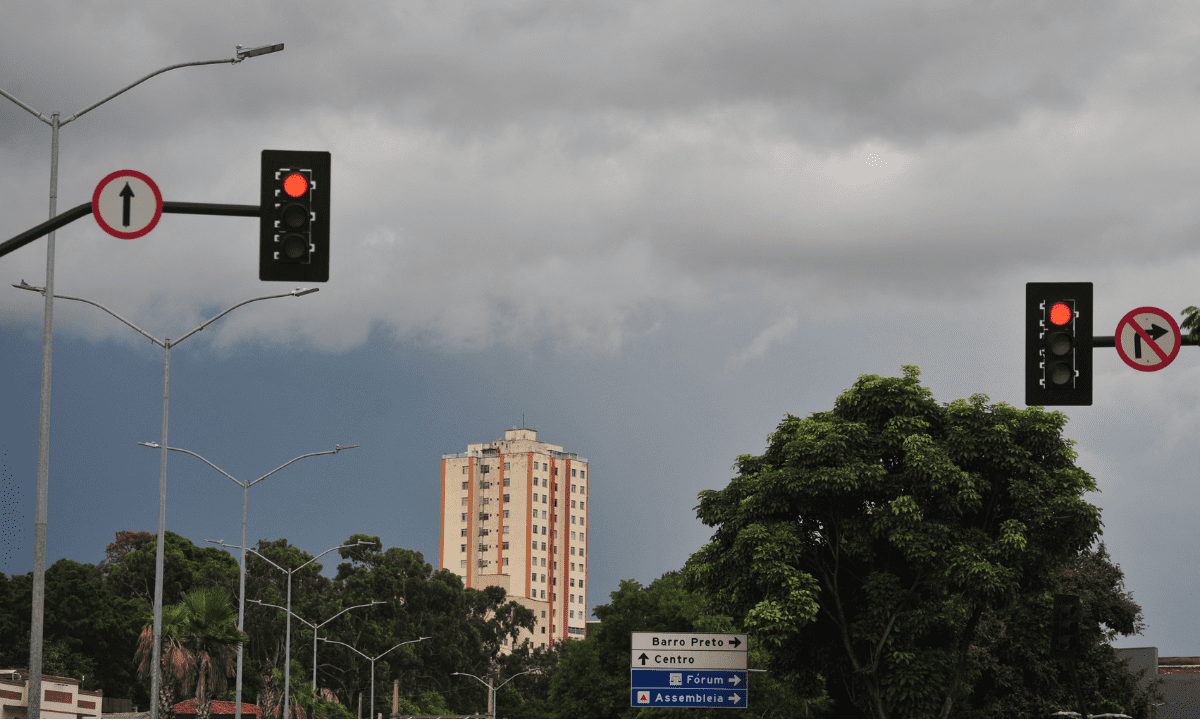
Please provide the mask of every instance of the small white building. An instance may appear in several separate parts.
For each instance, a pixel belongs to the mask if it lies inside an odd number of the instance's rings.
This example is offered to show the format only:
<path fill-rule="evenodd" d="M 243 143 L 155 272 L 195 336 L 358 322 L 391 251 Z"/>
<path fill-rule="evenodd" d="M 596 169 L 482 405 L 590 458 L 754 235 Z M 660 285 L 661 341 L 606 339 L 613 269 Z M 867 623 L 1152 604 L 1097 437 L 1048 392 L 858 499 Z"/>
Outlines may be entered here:
<path fill-rule="evenodd" d="M 85 718 L 101 716 L 103 696 L 102 691 L 90 691 L 79 688 L 80 680 L 43 674 L 41 681 L 42 689 L 41 718 Z M 26 718 L 28 705 L 28 671 L 24 669 L 0 669 L 0 718 Z"/>

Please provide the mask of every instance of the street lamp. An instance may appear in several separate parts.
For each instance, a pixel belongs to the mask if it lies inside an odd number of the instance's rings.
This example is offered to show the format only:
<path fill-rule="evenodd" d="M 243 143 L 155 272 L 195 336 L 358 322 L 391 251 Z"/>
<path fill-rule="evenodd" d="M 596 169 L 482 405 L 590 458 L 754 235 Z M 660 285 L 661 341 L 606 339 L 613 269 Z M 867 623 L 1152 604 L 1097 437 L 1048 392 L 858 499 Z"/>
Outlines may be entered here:
<path fill-rule="evenodd" d="M 244 553 L 248 550 L 286 574 L 288 579 L 287 598 L 287 614 L 285 634 L 285 681 L 284 704 L 284 719 L 288 720 L 289 716 L 290 668 L 290 622 L 292 613 L 291 608 L 291 581 L 292 575 L 321 557 L 335 550 L 367 544 L 374 544 L 360 540 L 352 544 L 339 546 L 330 549 L 313 558 L 294 569 L 289 571 L 280 566 L 254 549 L 248 547 L 227 545 L 222 541 L 206 540 L 206 542 L 214 543 L 226 548 L 238 548 L 243 550 L 242 594 L 244 598 Z"/>
<path fill-rule="evenodd" d="M 319 288 L 298 288 L 289 293 L 260 297 L 245 301 L 229 308 L 200 325 L 176 341 L 167 338 L 159 340 L 128 320 L 102 305 L 87 299 L 58 295 L 53 297 L 83 302 L 100 308 L 164 349 L 164 374 L 162 440 L 161 448 L 158 529 L 156 560 L 155 596 L 153 611 L 153 641 L 151 679 L 151 717 L 157 717 L 157 702 L 160 679 L 162 594 L 165 534 L 166 451 L 168 422 L 169 372 L 170 349 L 238 307 L 261 300 L 293 296 L 297 297 L 319 291 Z M 30 286 L 23 279 L 20 284 L 13 284 L 15 288 L 40 292 L 49 297 L 49 289 Z M 42 548 L 42 563 L 44 566 L 44 527 L 43 523 Z M 34 626 L 34 631 L 40 635 L 42 628 L 40 623 Z M 240 690 L 240 654 L 238 684 Z M 39 602 L 35 599 L 35 612 Z M 239 692 L 239 714 L 240 718 L 240 696 Z"/>
<path fill-rule="evenodd" d="M 320 628 L 335 619 L 342 614 L 350 610 L 362 607 L 368 607 L 379 604 L 387 604 L 383 601 L 371 601 L 370 603 L 354 606 L 344 609 L 321 623 L 315 625 L 286 608 L 252 599 L 248 601 L 264 606 L 271 607 L 287 611 L 291 616 L 304 623 L 313 629 L 314 634 L 313 672 L 312 687 L 315 698 L 316 693 L 317 643 L 318 638 L 317 633 Z"/>
<path fill-rule="evenodd" d="M 381 654 L 373 658 L 367 656 L 348 644 L 337 641 L 320 638 L 325 642 L 330 642 L 342 645 L 350 649 L 371 662 L 371 681 L 370 706 L 369 715 L 374 717 L 374 669 L 375 661 L 382 657 L 393 650 L 403 645 L 420 642 L 431 637 L 422 637 L 417 640 L 407 641 L 400 643 Z"/>
<path fill-rule="evenodd" d="M 44 313 L 42 379 L 41 389 L 38 475 L 36 509 L 29 672 L 30 687 L 40 688 L 42 672 L 46 534 L 48 495 L 49 434 L 54 280 L 55 233 L 52 229 L 47 238 L 46 282 Z M 177 68 L 213 64 L 238 64 L 246 58 L 284 50 L 283 43 L 244 50 L 238 44 L 234 58 L 182 63 L 161 68 L 103 99 L 77 112 L 64 121 L 60 121 L 60 113 L 54 112 L 49 118 L 1 88 L 0 94 L 51 127 L 52 137 L 49 202 L 49 219 L 55 218 L 57 198 L 59 129 L 93 109 L 157 75 Z M 160 593 L 156 601 L 151 697 L 157 697 L 160 681 L 158 667 L 160 656 L 159 639 L 161 600 Z M 30 696 L 28 715 L 36 718 L 41 712 L 41 691 Z M 163 538 L 160 530 L 158 577 L 156 584 L 161 591 L 161 555 Z M 157 703 L 152 700 L 150 718 L 157 718 Z"/>
<path fill-rule="evenodd" d="M 300 459 L 320 455 L 335 454 L 341 450 L 355 448 L 359 446 L 345 446 L 335 445 L 335 450 L 310 453 L 296 457 L 257 479 L 246 483 L 237 480 L 200 455 L 187 450 L 166 446 L 166 395 L 164 390 L 163 443 L 137 443 L 152 448 L 161 449 L 162 453 L 161 467 L 162 471 L 161 492 L 165 493 L 166 450 L 182 452 L 197 458 L 227 477 L 243 488 L 242 547 L 245 541 L 248 488 Z M 243 659 L 242 654 L 242 643 L 239 641 L 236 684 L 236 701 L 235 718 L 241 717 Z M 241 559 L 239 613 L 239 628 L 243 626 L 244 614 L 245 574 L 245 553 L 244 546 Z M 160 494 L 160 538 L 162 531 L 164 500 Z M 297 290 L 292 294 L 304 294 L 317 289 Z M 161 584 L 161 564 L 157 583 Z M 156 600 L 156 610 L 162 606 Z"/>
<path fill-rule="evenodd" d="M 498 685 L 493 687 L 491 680 L 485 681 L 478 677 L 467 673 L 455 672 L 451 675 L 462 675 L 471 677 L 481 682 L 487 687 L 489 692 L 488 711 L 488 715 L 494 720 L 496 717 L 496 712 L 495 697 L 498 690 L 510 681 L 520 676 L 535 671 L 532 669 L 514 675 Z"/>

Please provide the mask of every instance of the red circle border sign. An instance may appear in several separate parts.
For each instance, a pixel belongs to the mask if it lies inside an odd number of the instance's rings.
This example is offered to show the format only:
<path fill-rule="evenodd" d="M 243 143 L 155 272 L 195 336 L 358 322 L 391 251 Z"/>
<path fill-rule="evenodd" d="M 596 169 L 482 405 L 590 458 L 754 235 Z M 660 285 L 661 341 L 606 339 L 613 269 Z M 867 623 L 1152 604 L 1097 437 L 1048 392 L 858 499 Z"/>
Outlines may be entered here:
<path fill-rule="evenodd" d="M 1122 360 L 1133 369 L 1145 372 L 1157 371 L 1169 365 L 1177 356 L 1182 345 L 1182 335 L 1178 325 L 1170 314 L 1158 308 L 1146 306 L 1134 309 L 1125 315 L 1118 324 L 1114 336 L 1114 344 L 1117 351 Z M 1146 313 L 1160 318 L 1169 325 L 1176 339 L 1173 351 L 1165 356 L 1158 345 L 1134 320 L 1135 316 Z M 1137 363 L 1126 354 L 1121 341 L 1122 331 L 1126 325 L 1130 325 L 1148 347 L 1148 351 L 1158 354 L 1161 360 L 1158 364 L 1145 364 Z"/>
<path fill-rule="evenodd" d="M 146 174 L 133 170 L 119 170 L 109 174 L 97 185 L 92 197 L 92 211 L 97 222 L 105 232 L 120 239 L 134 239 L 144 236 L 154 229 L 161 218 L 163 207 L 163 200 L 160 190 L 154 181 Z M 153 217 L 147 225 L 139 230 L 132 232 L 121 231 L 108 224 L 103 218 L 99 210 L 99 202 L 101 194 L 108 184 L 122 177 L 133 177 L 145 183 L 153 192 L 155 199 L 155 211 Z"/>

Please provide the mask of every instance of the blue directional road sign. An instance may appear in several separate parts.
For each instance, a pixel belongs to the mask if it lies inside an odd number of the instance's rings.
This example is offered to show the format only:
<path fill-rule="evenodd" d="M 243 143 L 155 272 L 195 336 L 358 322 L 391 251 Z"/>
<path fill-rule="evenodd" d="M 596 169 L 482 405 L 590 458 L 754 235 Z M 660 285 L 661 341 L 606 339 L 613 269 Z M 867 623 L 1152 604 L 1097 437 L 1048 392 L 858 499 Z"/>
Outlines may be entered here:
<path fill-rule="evenodd" d="M 747 671 L 644 669 L 632 668 L 631 673 L 631 707 L 688 707 L 747 708 Z"/>

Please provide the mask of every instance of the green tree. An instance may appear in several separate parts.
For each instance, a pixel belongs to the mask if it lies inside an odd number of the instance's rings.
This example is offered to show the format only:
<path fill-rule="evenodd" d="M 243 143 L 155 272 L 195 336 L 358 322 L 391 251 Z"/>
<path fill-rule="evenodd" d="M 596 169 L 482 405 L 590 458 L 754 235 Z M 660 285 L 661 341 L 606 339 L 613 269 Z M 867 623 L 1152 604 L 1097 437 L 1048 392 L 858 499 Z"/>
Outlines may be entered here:
<path fill-rule="evenodd" d="M 1097 489 L 1089 474 L 1074 465 L 1073 443 L 1061 436 L 1067 416 L 1035 407 L 1021 411 L 1006 404 L 988 405 L 984 394 L 940 406 L 919 382 L 919 369 L 906 365 L 903 378 L 862 377 L 835 401 L 834 409 L 802 419 L 788 415 L 770 437 L 765 454 L 737 458 L 737 475 L 724 490 L 701 492 L 697 517 L 716 529 L 711 541 L 694 556 L 688 573 L 693 586 L 707 588 L 722 611 L 744 619 L 746 630 L 771 649 L 772 669 L 812 694 L 823 672 L 839 711 L 872 715 L 948 716 L 981 675 L 981 666 L 971 647 L 987 611 L 1007 619 L 1020 605 L 1042 597 L 1055 586 L 1054 572 L 1089 546 L 1100 531 L 1099 509 L 1083 500 L 1083 493 Z"/>
<path fill-rule="evenodd" d="M 1048 592 L 1019 607 L 1005 619 L 990 609 L 982 620 L 976 648 L 983 672 L 958 714 L 985 717 L 1024 717 L 1047 716 L 1059 710 L 1076 710 L 1076 701 L 1067 667 L 1047 656 L 1050 610 L 1053 604 L 1052 593 Z M 1076 661 L 1079 682 L 1090 713 L 1123 713 L 1138 717 L 1151 717 L 1153 703 L 1162 700 L 1156 682 L 1144 691 L 1110 644 L 1118 636 L 1138 635 L 1144 628 L 1141 609 L 1124 588 L 1123 572 L 1111 560 L 1103 543 L 1080 554 L 1058 571 L 1055 592 L 1079 595 L 1083 609 L 1081 649 Z"/>
<path fill-rule="evenodd" d="M 163 606 L 177 604 L 186 592 L 201 588 L 222 587 L 236 596 L 239 579 L 239 568 L 236 560 L 225 550 L 213 547 L 199 547 L 186 538 L 166 530 L 163 579 Z M 99 566 L 100 572 L 111 589 L 118 597 L 138 599 L 148 608 L 153 606 L 155 585 L 157 536 L 148 532 L 116 532 L 116 539 L 106 547 L 106 558 Z"/>
<path fill-rule="evenodd" d="M 1185 315 L 1185 319 L 1180 323 L 1182 331 L 1186 331 L 1185 338 L 1194 341 L 1200 340 L 1200 308 L 1193 306 L 1189 306 L 1182 311 Z"/>

